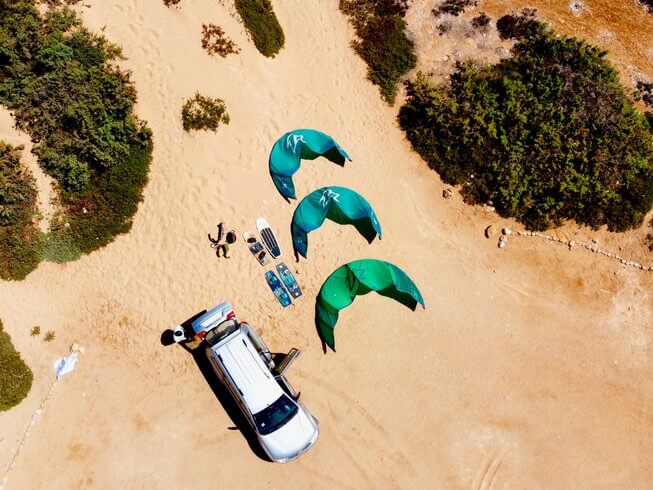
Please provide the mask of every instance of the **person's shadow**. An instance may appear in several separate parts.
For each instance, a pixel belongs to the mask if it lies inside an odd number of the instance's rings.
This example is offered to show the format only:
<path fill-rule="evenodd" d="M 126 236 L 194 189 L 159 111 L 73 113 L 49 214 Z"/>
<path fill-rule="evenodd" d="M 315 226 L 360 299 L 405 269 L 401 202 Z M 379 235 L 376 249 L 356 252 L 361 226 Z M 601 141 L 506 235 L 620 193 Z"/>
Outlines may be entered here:
<path fill-rule="evenodd" d="M 248 443 L 253 453 L 261 459 L 270 462 L 269 458 L 260 445 L 252 427 L 229 391 L 220 381 L 214 371 L 206 354 L 206 344 L 202 341 L 183 341 L 178 344 L 191 355 L 208 385 L 235 425 L 227 430 L 239 430 Z M 172 330 L 168 329 L 161 334 L 161 342 L 165 347 L 175 344 Z M 203 310 L 181 324 L 186 332 L 193 331 L 190 323 L 207 311 Z M 215 407 L 207 407 L 208 411 Z"/>

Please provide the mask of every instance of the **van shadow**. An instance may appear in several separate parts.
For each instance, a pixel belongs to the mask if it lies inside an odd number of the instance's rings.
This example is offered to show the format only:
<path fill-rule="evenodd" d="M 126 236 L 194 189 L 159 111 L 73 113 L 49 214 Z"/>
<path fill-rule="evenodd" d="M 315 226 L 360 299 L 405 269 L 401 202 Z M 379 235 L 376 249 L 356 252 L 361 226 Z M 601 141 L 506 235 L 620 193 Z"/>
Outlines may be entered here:
<path fill-rule="evenodd" d="M 270 462 L 269 458 L 262 448 L 249 422 L 229 391 L 219 380 L 216 375 L 205 352 L 206 344 L 202 341 L 187 341 L 185 342 L 180 342 L 180 346 L 191 355 L 207 384 L 230 418 L 234 426 L 227 429 L 240 431 L 254 454 L 263 461 Z M 164 345 L 170 345 L 169 341 L 173 339 L 172 330 L 165 330 L 161 336 L 161 343 Z M 192 331 L 191 322 L 207 311 L 206 310 L 197 314 L 182 324 L 186 332 Z M 207 411 L 213 409 L 213 407 L 207 407 Z"/>

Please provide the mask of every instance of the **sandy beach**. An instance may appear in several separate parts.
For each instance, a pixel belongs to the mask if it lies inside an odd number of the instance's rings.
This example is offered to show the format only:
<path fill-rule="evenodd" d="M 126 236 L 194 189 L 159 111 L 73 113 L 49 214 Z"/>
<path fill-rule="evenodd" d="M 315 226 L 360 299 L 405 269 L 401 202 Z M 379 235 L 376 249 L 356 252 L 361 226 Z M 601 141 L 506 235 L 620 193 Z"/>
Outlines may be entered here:
<path fill-rule="evenodd" d="M 0 481 L 29 421 L 54 382 L 52 364 L 74 341 L 85 347 L 74 372 L 57 382 L 8 479 L 6 489 L 35 488 L 397 487 L 436 488 L 647 487 L 653 479 L 653 345 L 653 274 L 583 250 L 525 237 L 512 237 L 503 251 L 482 232 L 489 225 L 523 228 L 486 210 L 464 204 L 457 192 L 451 200 L 441 198 L 445 185 L 411 149 L 396 121 L 397 108 L 384 105 L 375 86 L 365 79 L 366 67 L 349 46 L 354 34 L 336 2 L 272 2 L 286 36 L 286 46 L 274 60 L 259 55 L 230 8 L 215 0 L 183 0 L 179 8 L 166 8 L 161 0 L 90 0 L 77 7 L 87 27 L 121 46 L 138 93 L 137 113 L 154 131 L 154 152 L 150 180 L 131 231 L 104 248 L 65 266 L 44 262 L 22 282 L 0 282 L 0 319 L 35 376 L 31 393 L 18 407 L 0 415 Z M 238 316 L 256 328 L 273 351 L 304 350 L 287 375 L 322 426 L 317 444 L 297 461 L 283 466 L 262 461 L 252 450 L 185 350 L 161 344 L 161 332 L 224 300 L 231 302 Z M 369 245 L 354 229 L 329 222 L 310 235 L 309 259 L 294 263 L 289 226 L 295 205 L 283 201 L 268 174 L 268 155 L 274 141 L 286 131 L 302 127 L 318 129 L 332 135 L 354 160 L 342 168 L 321 159 L 304 163 L 294 179 L 299 197 L 325 185 L 342 185 L 361 192 L 376 209 L 384 238 Z M 394 262 L 413 278 L 423 294 L 428 309 L 413 312 L 390 300 L 370 293 L 342 312 L 336 332 L 337 352 L 324 354 L 314 324 L 315 297 L 325 277 L 339 265 L 362 257 Z M 238 232 L 254 230 L 257 217 L 264 215 L 276 230 L 286 260 L 304 290 L 304 296 L 284 311 L 269 291 L 261 268 L 240 240 L 231 248 L 231 260 L 217 259 L 206 238 L 221 220 Z M 184 133 L 179 114 L 183 101 L 198 92 L 225 100 L 232 120 L 216 132 Z M 551 233 L 583 242 L 596 238 L 601 246 L 653 266 L 653 255 L 641 244 L 642 229 L 619 235 L 568 225 Z M 201 25 L 210 22 L 220 25 L 242 51 L 224 59 L 207 55 L 201 48 Z M 50 344 L 28 335 L 34 325 L 57 333 Z M 20 143 L 18 136 L 1 117 L 0 139 Z"/>

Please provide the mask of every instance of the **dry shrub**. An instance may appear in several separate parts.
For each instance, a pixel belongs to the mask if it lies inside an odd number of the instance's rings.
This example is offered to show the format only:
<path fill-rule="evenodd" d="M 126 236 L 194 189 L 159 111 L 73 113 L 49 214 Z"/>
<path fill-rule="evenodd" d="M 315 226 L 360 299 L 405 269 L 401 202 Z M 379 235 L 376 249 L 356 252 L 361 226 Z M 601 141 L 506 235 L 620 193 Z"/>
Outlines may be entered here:
<path fill-rule="evenodd" d="M 210 54 L 216 54 L 224 58 L 225 57 L 230 54 L 237 54 L 240 50 L 234 42 L 226 36 L 222 28 L 214 24 L 203 24 L 203 30 L 202 47 Z"/>

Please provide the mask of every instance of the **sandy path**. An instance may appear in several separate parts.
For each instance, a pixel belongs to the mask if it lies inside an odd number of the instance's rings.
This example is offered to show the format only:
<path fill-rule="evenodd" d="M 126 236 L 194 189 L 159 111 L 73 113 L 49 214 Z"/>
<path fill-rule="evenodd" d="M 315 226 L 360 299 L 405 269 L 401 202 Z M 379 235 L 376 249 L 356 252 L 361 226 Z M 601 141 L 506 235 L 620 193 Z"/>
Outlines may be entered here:
<path fill-rule="evenodd" d="M 446 486 L 463 487 L 568 486 L 579 481 L 591 486 L 642 486 L 651 480 L 651 330 L 653 313 L 652 277 L 587 254 L 575 254 L 531 240 L 501 251 L 481 236 L 484 226 L 498 218 L 459 202 L 441 200 L 441 183 L 411 151 L 394 121 L 396 111 L 381 104 L 376 88 L 364 80 L 365 67 L 349 48 L 352 32 L 334 2 L 274 2 L 288 45 L 274 61 L 260 57 L 226 9 L 213 0 L 185 0 L 182 10 L 166 9 L 159 0 L 96 0 L 82 10 L 86 24 L 123 46 L 139 92 L 138 112 L 154 129 L 155 149 L 151 179 L 132 231 L 104 249 L 67 266 L 44 264 L 21 283 L 0 283 L 0 316 L 37 377 L 26 402 L 0 418 L 0 465 L 10 455 L 26 422 L 51 382 L 51 363 L 74 339 L 87 347 L 74 373 L 61 381 L 18 461 L 7 487 L 208 488 L 219 486 Z M 160 346 L 160 332 L 225 298 L 260 331 L 274 352 L 300 346 L 305 352 L 288 375 L 322 425 L 319 443 L 300 460 L 287 466 L 259 461 L 213 394 L 190 358 L 181 348 Z M 276 137 L 294 127 L 314 127 L 333 135 L 355 159 L 344 170 L 323 161 L 307 162 L 295 179 L 299 196 L 327 184 L 350 186 L 365 195 L 378 213 L 385 239 L 369 246 L 351 229 L 328 223 L 310 236 L 309 258 L 296 268 L 306 295 L 294 307 L 282 312 L 264 283 L 262 270 L 240 243 L 230 261 L 217 261 L 204 237 L 221 218 L 241 232 L 263 214 L 276 227 L 289 263 L 289 224 L 293 209 L 278 196 L 267 174 L 267 154 Z M 368 295 L 342 314 L 336 337 L 338 353 L 323 355 L 312 321 L 315 295 L 325 276 L 343 262 L 364 257 L 382 258 L 401 266 L 421 288 L 429 309 L 412 313 L 393 301 Z M 197 91 L 226 99 L 233 123 L 214 134 L 184 134 L 178 116 L 182 100 Z M 219 23 L 243 50 L 238 56 L 210 59 L 200 48 L 201 23 Z M 26 334 L 35 323 L 58 332 L 53 344 L 44 344 Z"/>
<path fill-rule="evenodd" d="M 36 157 L 31 153 L 33 145 L 28 134 L 16 128 L 11 112 L 4 107 L 0 106 L 0 136 L 4 142 L 15 146 L 21 145 L 24 147 L 22 151 L 22 160 L 34 177 L 37 190 L 37 208 L 40 215 L 38 224 L 40 229 L 46 233 L 49 228 L 49 223 L 56 209 L 54 204 L 55 194 L 53 187 L 53 179 L 46 174 L 38 164 Z"/>

